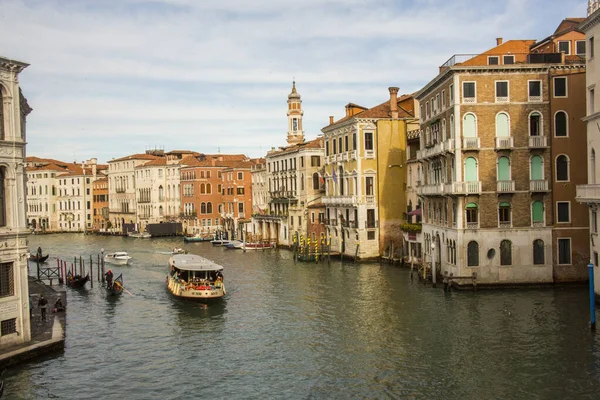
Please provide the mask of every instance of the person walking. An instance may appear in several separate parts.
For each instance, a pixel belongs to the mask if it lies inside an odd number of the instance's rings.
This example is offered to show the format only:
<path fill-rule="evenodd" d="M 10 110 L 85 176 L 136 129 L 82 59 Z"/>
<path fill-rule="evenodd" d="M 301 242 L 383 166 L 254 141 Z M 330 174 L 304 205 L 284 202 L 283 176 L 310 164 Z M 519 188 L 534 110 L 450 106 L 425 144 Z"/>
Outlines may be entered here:
<path fill-rule="evenodd" d="M 47 306 L 48 302 L 46 298 L 41 293 L 38 303 L 38 307 L 40 308 L 41 312 L 41 319 L 45 321 L 46 319 L 46 314 Z"/>

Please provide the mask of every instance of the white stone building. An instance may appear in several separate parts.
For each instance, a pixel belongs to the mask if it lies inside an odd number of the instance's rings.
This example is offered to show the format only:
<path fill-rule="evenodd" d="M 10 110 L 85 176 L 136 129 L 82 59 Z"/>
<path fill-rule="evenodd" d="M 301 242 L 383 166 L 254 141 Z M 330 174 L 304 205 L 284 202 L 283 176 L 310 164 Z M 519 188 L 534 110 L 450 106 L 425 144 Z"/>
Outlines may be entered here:
<path fill-rule="evenodd" d="M 586 92 L 587 114 L 584 120 L 587 122 L 588 185 L 581 185 L 577 187 L 577 200 L 588 205 L 590 209 L 590 248 L 591 262 L 594 266 L 596 295 L 600 295 L 600 270 L 599 266 L 600 240 L 598 233 L 598 210 L 600 203 L 600 163 L 595 155 L 600 152 L 600 59 L 594 55 L 600 53 L 600 0 L 590 0 L 588 4 L 588 16 L 579 27 L 586 35 Z"/>
<path fill-rule="evenodd" d="M 27 265 L 27 237 L 28 233 L 26 215 L 25 171 L 26 117 L 31 110 L 19 87 L 18 75 L 29 64 L 0 57 L 0 348 L 7 346 L 29 342 L 31 338 L 29 311 Z"/>

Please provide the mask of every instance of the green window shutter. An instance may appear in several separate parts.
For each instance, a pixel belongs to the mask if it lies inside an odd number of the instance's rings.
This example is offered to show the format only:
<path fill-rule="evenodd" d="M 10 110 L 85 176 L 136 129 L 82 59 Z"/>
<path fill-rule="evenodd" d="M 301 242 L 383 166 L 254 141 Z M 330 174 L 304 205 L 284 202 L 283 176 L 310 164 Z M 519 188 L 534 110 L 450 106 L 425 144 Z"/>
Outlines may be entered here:
<path fill-rule="evenodd" d="M 476 119 L 474 115 L 472 114 L 466 114 L 463 119 L 463 137 L 476 137 Z"/>
<path fill-rule="evenodd" d="M 542 180 L 543 178 L 543 171 L 542 160 L 541 156 L 535 156 L 531 158 L 531 180 Z"/>
<path fill-rule="evenodd" d="M 509 131 L 509 119 L 507 114 L 503 113 L 499 113 L 496 117 L 496 136 L 499 137 L 508 137 L 510 136 Z"/>
<path fill-rule="evenodd" d="M 532 205 L 532 216 L 533 222 L 543 222 L 544 220 L 544 207 L 542 202 L 540 201 L 534 201 Z"/>
<path fill-rule="evenodd" d="M 510 180 L 510 170 L 509 159 L 506 157 L 500 157 L 498 160 L 498 169 L 497 173 L 498 175 L 497 180 L 500 181 L 506 181 Z"/>
<path fill-rule="evenodd" d="M 477 181 L 477 161 L 474 157 L 470 157 L 466 159 L 465 164 L 465 181 L 468 182 L 473 182 Z"/>

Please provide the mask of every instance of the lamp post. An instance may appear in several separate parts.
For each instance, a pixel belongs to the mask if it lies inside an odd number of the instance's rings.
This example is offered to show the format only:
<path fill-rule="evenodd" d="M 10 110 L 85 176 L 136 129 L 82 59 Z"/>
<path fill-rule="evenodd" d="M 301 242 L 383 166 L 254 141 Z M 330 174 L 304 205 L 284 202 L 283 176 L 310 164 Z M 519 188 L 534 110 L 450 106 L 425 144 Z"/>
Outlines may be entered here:
<path fill-rule="evenodd" d="M 431 244 L 432 256 L 432 284 L 435 289 L 436 286 L 436 274 L 435 255 L 435 248 L 436 250 L 435 238 L 434 240 Z"/>

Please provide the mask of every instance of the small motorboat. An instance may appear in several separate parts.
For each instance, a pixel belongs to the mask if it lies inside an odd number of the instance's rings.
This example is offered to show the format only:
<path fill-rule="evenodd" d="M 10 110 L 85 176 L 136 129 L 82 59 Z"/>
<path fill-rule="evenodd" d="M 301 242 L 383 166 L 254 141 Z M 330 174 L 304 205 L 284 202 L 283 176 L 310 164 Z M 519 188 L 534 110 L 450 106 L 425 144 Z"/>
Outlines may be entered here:
<path fill-rule="evenodd" d="M 244 244 L 242 241 L 238 240 L 232 240 L 234 241 L 229 241 L 229 243 L 223 245 L 225 248 L 230 249 L 243 249 Z"/>
<path fill-rule="evenodd" d="M 104 260 L 105 262 L 117 265 L 128 265 L 132 257 L 127 254 L 127 252 L 122 251 L 120 252 L 109 253 L 104 256 Z"/>
<path fill-rule="evenodd" d="M 67 275 L 67 285 L 75 289 L 79 288 L 83 288 L 90 278 L 88 273 L 84 278 L 80 275 L 74 275 L 69 271 Z"/>
<path fill-rule="evenodd" d="M 214 234 L 195 234 L 197 235 L 189 236 L 184 236 L 184 242 L 206 242 L 214 240 L 215 237 Z"/>
<path fill-rule="evenodd" d="M 214 239 L 216 240 L 212 240 L 211 242 L 213 246 L 225 246 L 230 243 L 232 242 L 232 240 L 222 239 Z"/>
<path fill-rule="evenodd" d="M 172 254 L 187 254 L 187 250 L 185 250 L 181 248 L 174 248 L 171 253 Z"/>
<path fill-rule="evenodd" d="M 151 238 L 152 236 L 150 233 L 146 232 L 140 232 L 135 231 L 127 233 L 129 234 L 127 235 L 132 238 L 140 238 L 144 239 Z"/>
<path fill-rule="evenodd" d="M 274 243 L 264 242 L 249 242 L 251 243 L 246 243 L 243 245 L 243 249 L 248 250 L 262 250 L 271 249 L 275 247 Z"/>
<path fill-rule="evenodd" d="M 30 254 L 29 259 L 30 261 L 35 262 L 43 263 L 46 262 L 49 257 L 49 254 L 44 255 L 38 254 Z"/>

